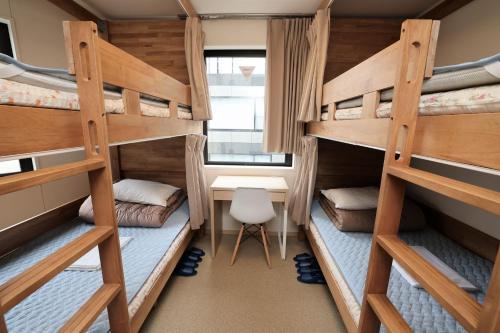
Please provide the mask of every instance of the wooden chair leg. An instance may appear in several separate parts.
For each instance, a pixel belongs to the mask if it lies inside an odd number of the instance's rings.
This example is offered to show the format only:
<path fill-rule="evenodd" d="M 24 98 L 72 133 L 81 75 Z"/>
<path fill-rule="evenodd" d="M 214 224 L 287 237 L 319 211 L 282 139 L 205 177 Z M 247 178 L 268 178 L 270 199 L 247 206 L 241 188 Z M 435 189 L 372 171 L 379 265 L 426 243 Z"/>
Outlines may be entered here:
<path fill-rule="evenodd" d="M 264 230 L 265 239 L 270 249 L 271 246 L 271 243 L 270 242 L 268 233 L 267 228 L 263 226 Z"/>
<path fill-rule="evenodd" d="M 265 253 L 267 262 L 269 268 L 271 268 L 271 263 L 269 254 L 268 245 L 266 239 L 265 230 L 264 232 L 264 228 L 261 224 L 260 231 L 261 229 L 262 242 L 264 246 Z"/>
<path fill-rule="evenodd" d="M 244 224 L 242 224 L 240 229 L 236 244 L 234 249 L 233 252 L 230 264 L 232 266 L 234 263 L 239 247 L 244 230 Z"/>

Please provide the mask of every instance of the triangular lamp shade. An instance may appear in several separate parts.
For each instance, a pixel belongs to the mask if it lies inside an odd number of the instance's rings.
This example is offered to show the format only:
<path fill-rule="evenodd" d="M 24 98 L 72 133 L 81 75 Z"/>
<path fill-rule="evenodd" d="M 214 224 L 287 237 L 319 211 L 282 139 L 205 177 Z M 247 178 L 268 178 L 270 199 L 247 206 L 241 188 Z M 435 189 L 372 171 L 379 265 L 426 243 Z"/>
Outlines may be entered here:
<path fill-rule="evenodd" d="M 252 75 L 254 70 L 255 70 L 255 66 L 239 66 L 239 68 L 242 74 L 245 78 L 245 79 L 249 80 L 250 79 Z"/>

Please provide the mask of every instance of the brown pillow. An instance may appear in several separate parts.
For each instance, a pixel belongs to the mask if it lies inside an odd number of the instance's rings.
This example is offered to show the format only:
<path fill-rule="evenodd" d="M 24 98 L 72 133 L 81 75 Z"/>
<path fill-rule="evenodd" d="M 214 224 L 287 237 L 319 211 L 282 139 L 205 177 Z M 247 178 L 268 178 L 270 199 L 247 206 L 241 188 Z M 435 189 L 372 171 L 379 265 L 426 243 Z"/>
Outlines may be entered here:
<path fill-rule="evenodd" d="M 321 206 L 329 218 L 340 231 L 351 232 L 373 232 L 376 214 L 376 209 L 358 210 L 347 210 L 335 208 L 335 204 L 321 194 L 319 202 Z M 407 198 L 406 197 L 403 209 L 400 226 L 400 231 L 414 231 L 423 229 L 426 225 L 424 213 L 415 202 Z"/>
<path fill-rule="evenodd" d="M 157 228 L 162 227 L 168 218 L 183 202 L 187 197 L 183 190 L 177 190 L 169 199 L 167 203 L 167 207 L 126 202 L 119 201 L 115 201 L 115 206 L 117 218 L 118 226 L 123 227 L 140 227 Z M 81 206 L 79 211 L 79 215 L 86 223 L 94 223 L 92 202 L 89 196 Z"/>

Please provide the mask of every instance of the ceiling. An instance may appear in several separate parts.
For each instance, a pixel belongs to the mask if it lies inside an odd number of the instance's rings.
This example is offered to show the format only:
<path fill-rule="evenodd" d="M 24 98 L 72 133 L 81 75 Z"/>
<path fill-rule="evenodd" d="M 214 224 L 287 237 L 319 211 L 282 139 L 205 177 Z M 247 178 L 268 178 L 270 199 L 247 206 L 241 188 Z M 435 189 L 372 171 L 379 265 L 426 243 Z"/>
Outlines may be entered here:
<path fill-rule="evenodd" d="M 315 12 L 322 0 L 191 0 L 196 11 L 200 14 L 310 14 Z M 73 0 L 83 5 L 98 15 L 108 19 L 115 19 L 175 17 L 185 13 L 175 0 Z M 415 17 L 429 9 L 434 5 L 441 2 L 440 0 L 334 0 L 331 10 L 333 16 L 350 17 Z"/>

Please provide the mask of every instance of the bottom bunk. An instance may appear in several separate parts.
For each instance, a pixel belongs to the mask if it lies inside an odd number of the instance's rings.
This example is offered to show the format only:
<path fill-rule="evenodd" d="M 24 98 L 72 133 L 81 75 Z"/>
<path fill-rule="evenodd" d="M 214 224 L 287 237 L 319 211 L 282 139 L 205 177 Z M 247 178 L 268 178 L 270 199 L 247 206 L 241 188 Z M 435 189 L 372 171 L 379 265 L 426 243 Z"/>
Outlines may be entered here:
<path fill-rule="evenodd" d="M 372 233 L 344 232 L 337 229 L 319 203 L 314 201 L 311 210 L 311 220 L 310 229 L 305 232 L 317 258 L 345 324 L 349 332 L 356 332 L 360 316 L 364 285 L 367 273 L 371 243 Z M 407 281 L 397 270 L 392 269 L 388 293 L 390 299 L 415 332 L 465 332 L 464 328 L 450 315 L 423 289 L 411 286 Z M 479 290 L 469 293 L 482 304 L 487 289 L 493 266 L 491 262 L 478 256 L 467 250 L 430 228 L 426 228 L 420 231 L 404 232 L 400 233 L 401 238 L 411 245 L 420 245 L 426 248 L 450 267 L 475 286 Z"/>
<path fill-rule="evenodd" d="M 187 200 L 171 214 L 161 228 L 128 227 L 119 227 L 119 237 L 128 237 L 128 243 L 122 247 L 122 256 L 132 332 L 137 332 L 187 246 L 193 236 L 189 223 L 189 209 Z M 74 314 L 102 283 L 102 275 L 100 269 L 95 270 L 65 270 L 48 283 L 8 312 L 5 317 L 9 332 L 47 332 L 56 331 Z M 79 217 L 14 250 L 0 259 L 0 283 L 3 283 L 90 229 L 92 225 L 85 223 Z M 107 332 L 109 328 L 106 311 L 104 311 L 90 328 L 90 332 Z"/>

